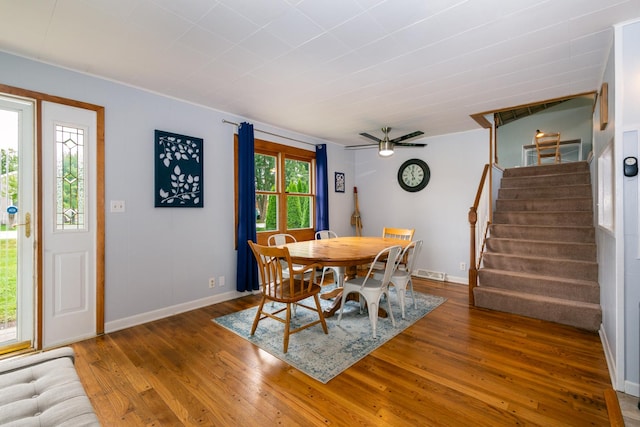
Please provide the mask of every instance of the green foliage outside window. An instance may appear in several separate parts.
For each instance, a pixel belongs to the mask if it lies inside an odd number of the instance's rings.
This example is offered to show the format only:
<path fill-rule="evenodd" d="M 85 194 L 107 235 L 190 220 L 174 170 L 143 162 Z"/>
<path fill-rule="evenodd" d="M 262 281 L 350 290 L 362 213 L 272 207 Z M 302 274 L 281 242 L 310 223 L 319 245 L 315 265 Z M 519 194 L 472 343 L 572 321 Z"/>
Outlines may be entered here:
<path fill-rule="evenodd" d="M 284 181 L 286 185 L 287 203 L 286 221 L 288 229 L 301 229 L 311 227 L 311 218 L 310 211 L 311 207 L 310 184 L 310 162 L 304 161 L 285 159 Z M 270 231 L 278 229 L 278 197 L 276 193 L 277 176 L 276 169 L 276 157 L 257 153 L 255 156 L 256 190 L 273 192 L 273 195 L 257 194 L 256 199 L 256 213 L 257 229 L 261 231 Z"/>
<path fill-rule="evenodd" d="M 3 194 L 0 195 L 4 200 L 9 200 L 11 204 L 18 205 L 18 183 L 17 179 L 18 161 L 18 157 L 14 149 L 10 149 L 6 150 L 1 148 L 0 153 L 0 174 L 2 178 L 2 186 Z"/>

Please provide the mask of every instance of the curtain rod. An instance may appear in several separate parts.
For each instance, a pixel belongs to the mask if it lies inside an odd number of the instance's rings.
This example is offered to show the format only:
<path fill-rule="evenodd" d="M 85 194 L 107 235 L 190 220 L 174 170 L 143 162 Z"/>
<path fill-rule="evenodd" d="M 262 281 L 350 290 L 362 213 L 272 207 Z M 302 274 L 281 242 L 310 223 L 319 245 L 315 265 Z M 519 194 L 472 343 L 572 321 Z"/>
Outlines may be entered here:
<path fill-rule="evenodd" d="M 290 140 L 297 142 L 303 143 L 308 145 L 317 146 L 318 144 L 311 143 L 297 139 L 281 135 L 266 131 L 262 130 L 256 128 L 255 131 L 266 134 Z M 224 123 L 233 125 L 237 127 L 239 126 L 239 124 L 234 122 L 229 121 L 225 119 L 222 119 L 223 124 Z"/>

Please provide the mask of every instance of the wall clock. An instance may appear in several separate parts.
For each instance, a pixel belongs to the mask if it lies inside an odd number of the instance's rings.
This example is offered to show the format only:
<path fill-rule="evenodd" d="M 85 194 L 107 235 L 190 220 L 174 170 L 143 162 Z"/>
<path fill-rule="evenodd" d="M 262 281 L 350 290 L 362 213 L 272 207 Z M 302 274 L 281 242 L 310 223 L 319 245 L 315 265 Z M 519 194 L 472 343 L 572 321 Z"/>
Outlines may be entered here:
<path fill-rule="evenodd" d="M 403 189 L 409 192 L 416 192 L 425 188 L 430 180 L 430 169 L 425 161 L 418 159 L 411 159 L 404 162 L 399 168 L 397 177 L 400 185 Z"/>

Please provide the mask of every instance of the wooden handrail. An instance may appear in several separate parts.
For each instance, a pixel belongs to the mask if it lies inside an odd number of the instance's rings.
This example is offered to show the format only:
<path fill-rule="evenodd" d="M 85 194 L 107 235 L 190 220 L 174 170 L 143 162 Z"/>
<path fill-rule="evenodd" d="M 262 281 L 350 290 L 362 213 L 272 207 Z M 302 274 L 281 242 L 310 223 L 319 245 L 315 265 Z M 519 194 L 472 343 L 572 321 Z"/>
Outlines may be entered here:
<path fill-rule="evenodd" d="M 477 284 L 478 272 L 476 250 L 476 226 L 478 218 L 477 211 L 488 174 L 490 165 L 489 164 L 485 164 L 482 175 L 475 198 L 474 205 L 469 209 L 468 218 L 470 226 L 470 251 L 469 274 L 469 305 L 475 305 L 474 295 L 473 291 Z"/>

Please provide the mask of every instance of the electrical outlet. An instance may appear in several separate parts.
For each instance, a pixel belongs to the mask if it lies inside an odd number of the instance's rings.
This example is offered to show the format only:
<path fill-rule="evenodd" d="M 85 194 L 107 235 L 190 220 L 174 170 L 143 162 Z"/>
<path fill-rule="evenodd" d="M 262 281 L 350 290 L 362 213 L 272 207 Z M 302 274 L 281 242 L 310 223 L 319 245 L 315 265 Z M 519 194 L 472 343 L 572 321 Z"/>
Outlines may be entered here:
<path fill-rule="evenodd" d="M 218 279 L 218 283 L 220 287 L 224 287 L 225 285 L 225 276 L 220 276 Z"/>
<path fill-rule="evenodd" d="M 215 277 L 214 279 L 213 277 L 209 279 L 209 288 L 215 288 L 216 284 L 215 281 Z"/>
<path fill-rule="evenodd" d="M 125 212 L 125 201 L 123 200 L 111 200 L 110 203 L 110 212 L 115 213 L 120 213 Z"/>
<path fill-rule="evenodd" d="M 464 262 L 460 262 L 460 266 L 459 267 L 461 271 L 466 271 L 466 263 Z"/>

